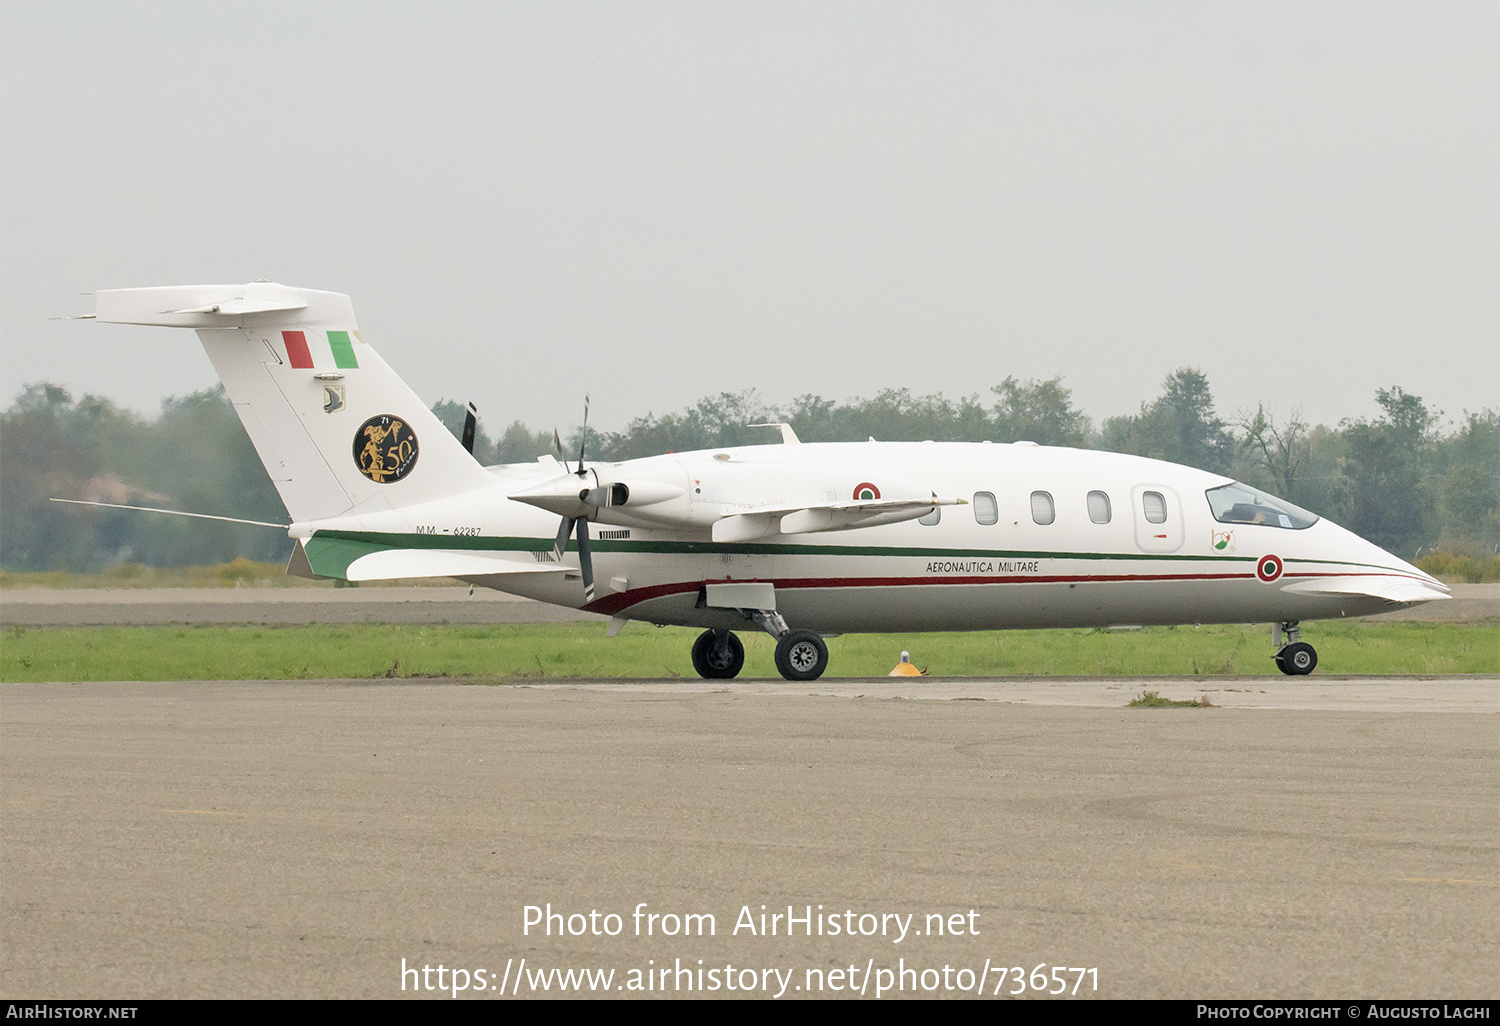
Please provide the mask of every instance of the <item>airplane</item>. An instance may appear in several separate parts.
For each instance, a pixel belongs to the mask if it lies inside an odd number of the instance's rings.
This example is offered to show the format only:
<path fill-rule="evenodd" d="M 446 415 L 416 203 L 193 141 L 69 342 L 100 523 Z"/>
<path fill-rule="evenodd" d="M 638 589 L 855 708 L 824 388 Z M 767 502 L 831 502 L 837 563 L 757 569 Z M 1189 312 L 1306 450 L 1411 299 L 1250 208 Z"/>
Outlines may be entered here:
<path fill-rule="evenodd" d="M 690 650 L 694 669 L 705 679 L 733 679 L 745 662 L 738 630 L 763 630 L 776 638 L 775 667 L 789 681 L 816 680 L 829 665 L 825 637 L 846 633 L 1270 622 L 1277 668 L 1290 676 L 1312 673 L 1318 654 L 1299 634 L 1302 620 L 1359 616 L 1450 597 L 1438 580 L 1324 518 L 1231 478 L 1154 459 L 1028 443 L 870 442 L 801 444 L 791 426 L 779 423 L 780 443 L 674 453 L 614 463 L 542 456 L 533 463 L 483 467 L 471 456 L 477 414 L 470 404 L 463 439 L 455 438 L 363 338 L 345 294 L 259 283 L 100 290 L 94 320 L 195 329 L 290 516 L 291 574 L 356 582 L 440 576 L 610 617 L 610 637 L 631 620 L 703 628 Z"/>

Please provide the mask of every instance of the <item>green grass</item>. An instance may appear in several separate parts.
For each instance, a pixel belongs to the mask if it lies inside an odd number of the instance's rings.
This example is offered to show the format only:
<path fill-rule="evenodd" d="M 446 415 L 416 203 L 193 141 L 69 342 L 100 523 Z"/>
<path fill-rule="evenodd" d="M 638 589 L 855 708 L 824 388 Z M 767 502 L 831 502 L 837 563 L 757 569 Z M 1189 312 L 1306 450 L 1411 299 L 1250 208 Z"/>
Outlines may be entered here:
<path fill-rule="evenodd" d="M 1206 694 L 1195 700 L 1174 700 L 1162 697 L 1157 691 L 1143 691 L 1141 695 L 1127 703 L 1128 707 L 1160 708 L 1213 707 Z"/>
<path fill-rule="evenodd" d="M 632 624 L 611 640 L 600 623 L 475 626 L 369 625 L 10 628 L 0 634 L 0 681 L 61 681 L 443 676 L 465 678 L 694 677 L 688 652 L 696 630 Z M 1156 627 L 1138 631 L 1076 630 L 846 636 L 829 640 L 832 677 L 885 676 L 905 649 L 933 676 L 1052 676 L 1275 675 L 1269 626 Z M 1307 624 L 1302 637 L 1319 649 L 1319 674 L 1500 674 L 1500 628 L 1495 624 L 1358 623 L 1345 621 Z M 742 632 L 747 656 L 742 678 L 775 678 L 772 639 L 761 632 Z"/>

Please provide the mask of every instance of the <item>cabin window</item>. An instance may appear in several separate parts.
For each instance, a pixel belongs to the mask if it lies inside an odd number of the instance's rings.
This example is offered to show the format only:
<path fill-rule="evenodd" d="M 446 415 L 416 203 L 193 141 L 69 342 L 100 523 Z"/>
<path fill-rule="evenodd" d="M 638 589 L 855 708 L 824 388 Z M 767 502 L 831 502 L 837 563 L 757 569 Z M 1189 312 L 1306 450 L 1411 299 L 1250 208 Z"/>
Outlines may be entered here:
<path fill-rule="evenodd" d="M 1240 483 L 1236 482 L 1208 490 L 1206 494 L 1215 519 L 1222 523 L 1268 526 L 1289 529 L 1303 529 L 1317 522 L 1317 516 L 1286 501 Z"/>
<path fill-rule="evenodd" d="M 1046 491 L 1036 491 L 1031 494 L 1030 502 L 1033 520 L 1040 525 L 1049 525 L 1055 521 L 1055 508 L 1052 496 Z"/>
<path fill-rule="evenodd" d="M 1108 496 L 1104 491 L 1094 490 L 1087 493 L 1087 508 L 1091 521 L 1096 524 L 1108 524 L 1111 520 L 1111 504 Z"/>
<path fill-rule="evenodd" d="M 976 492 L 973 496 L 973 510 L 976 522 L 982 525 L 995 525 L 998 521 L 998 506 L 995 494 L 988 492 Z"/>
<path fill-rule="evenodd" d="M 1145 491 L 1142 496 L 1145 517 L 1148 522 L 1154 524 L 1160 524 L 1167 521 L 1167 509 L 1164 497 L 1161 493 L 1153 491 Z"/>
<path fill-rule="evenodd" d="M 929 513 L 918 519 L 918 523 L 927 526 L 933 526 L 939 523 L 941 516 L 941 507 L 934 507 Z"/>

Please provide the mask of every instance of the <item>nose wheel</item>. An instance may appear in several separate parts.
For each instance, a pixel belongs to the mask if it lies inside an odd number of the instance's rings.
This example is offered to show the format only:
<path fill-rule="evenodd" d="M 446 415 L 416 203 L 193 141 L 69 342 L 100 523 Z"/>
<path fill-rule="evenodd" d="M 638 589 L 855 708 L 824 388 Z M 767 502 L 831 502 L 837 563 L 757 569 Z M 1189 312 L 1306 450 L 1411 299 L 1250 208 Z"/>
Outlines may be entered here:
<path fill-rule="evenodd" d="M 1300 629 L 1297 621 L 1277 623 L 1274 628 L 1275 641 L 1279 645 L 1284 632 L 1288 643 L 1278 649 L 1274 657 L 1277 667 L 1286 675 L 1297 676 L 1310 674 L 1316 667 L 1318 659 L 1315 649 L 1309 644 L 1300 641 Z"/>
<path fill-rule="evenodd" d="M 1284 647 L 1274 658 L 1279 669 L 1286 675 L 1307 675 L 1317 666 L 1317 655 L 1315 649 L 1309 644 L 1298 642 Z"/>

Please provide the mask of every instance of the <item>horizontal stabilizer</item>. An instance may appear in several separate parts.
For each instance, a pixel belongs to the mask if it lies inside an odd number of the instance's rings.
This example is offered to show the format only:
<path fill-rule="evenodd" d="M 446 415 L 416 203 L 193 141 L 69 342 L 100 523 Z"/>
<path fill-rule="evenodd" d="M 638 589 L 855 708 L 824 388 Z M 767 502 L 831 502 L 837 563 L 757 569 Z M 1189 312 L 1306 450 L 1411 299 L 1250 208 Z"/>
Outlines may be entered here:
<path fill-rule="evenodd" d="M 1391 604 L 1410 604 L 1451 598 L 1446 588 L 1439 584 L 1425 582 L 1405 577 L 1362 575 L 1300 581 L 1283 586 L 1282 590 L 1291 594 L 1322 596 L 1367 596 L 1379 598 Z"/>
<path fill-rule="evenodd" d="M 307 309 L 307 303 L 290 300 L 264 300 L 236 298 L 208 305 L 165 312 L 171 314 L 218 314 L 233 316 L 255 313 L 289 312 Z"/>
<path fill-rule="evenodd" d="M 563 566 L 526 563 L 502 556 L 462 550 L 406 549 L 386 549 L 361 556 L 349 564 L 344 576 L 351 581 L 365 581 L 428 577 L 472 577 L 508 574 L 563 573 L 571 569 Z"/>
<path fill-rule="evenodd" d="M 341 328 L 353 328 L 353 313 L 347 295 L 294 288 L 271 282 L 255 282 L 235 285 L 196 285 L 107 290 L 97 291 L 95 319 L 101 322 L 196 328 L 242 327 L 248 319 L 272 317 L 279 326 L 293 326 L 326 324 Z"/>

